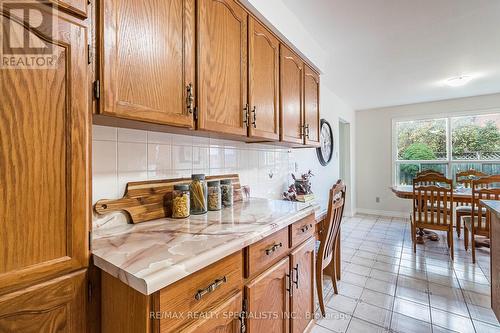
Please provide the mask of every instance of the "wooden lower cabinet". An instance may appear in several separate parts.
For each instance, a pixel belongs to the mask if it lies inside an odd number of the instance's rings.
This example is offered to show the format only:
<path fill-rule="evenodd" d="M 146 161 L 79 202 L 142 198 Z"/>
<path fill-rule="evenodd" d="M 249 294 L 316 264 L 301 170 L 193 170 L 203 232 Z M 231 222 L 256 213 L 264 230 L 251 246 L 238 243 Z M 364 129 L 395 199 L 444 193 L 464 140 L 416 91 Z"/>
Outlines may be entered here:
<path fill-rule="evenodd" d="M 289 308 L 289 258 L 285 257 L 245 286 L 247 321 L 247 333 L 274 332 L 276 333 L 289 331 L 289 320 L 288 316 Z"/>
<path fill-rule="evenodd" d="M 314 316 L 314 294 L 315 240 L 312 229 L 309 238 L 303 240 L 301 234 L 291 232 L 301 226 L 309 225 L 311 215 L 251 245 L 244 250 L 230 255 L 150 295 L 144 295 L 107 273 L 101 274 L 101 323 L 102 333 L 110 332 L 131 333 L 168 333 L 173 332 L 230 333 L 243 332 L 252 333 L 271 332 L 275 333 L 306 332 L 312 327 Z M 250 274 L 244 279 L 243 267 L 248 266 L 249 259 L 255 262 Z M 269 254 L 273 253 L 277 256 L 267 260 L 266 249 Z M 289 237 L 294 238 L 293 247 L 289 247 Z M 262 263 L 256 264 L 259 259 Z"/>
<path fill-rule="evenodd" d="M 191 333 L 239 333 L 241 330 L 241 323 L 239 315 L 241 311 L 243 298 L 242 297 L 242 292 L 238 290 L 238 292 L 211 311 L 200 315 L 204 318 L 201 318 L 194 323 L 181 330 L 182 332 Z"/>
<path fill-rule="evenodd" d="M 51 332 L 63 332 L 72 333 L 85 332 L 86 310 L 85 312 L 86 296 L 86 269 L 78 272 L 66 275 L 19 291 L 4 295 L 0 297 L 0 332 L 4 333 L 28 333 Z"/>
<path fill-rule="evenodd" d="M 315 258 L 315 239 L 312 237 L 307 241 L 291 252 L 290 257 L 292 285 L 291 294 L 291 302 L 290 311 L 292 315 L 291 326 L 291 332 L 294 333 L 304 332 L 313 323 L 314 307 L 314 280 Z"/>

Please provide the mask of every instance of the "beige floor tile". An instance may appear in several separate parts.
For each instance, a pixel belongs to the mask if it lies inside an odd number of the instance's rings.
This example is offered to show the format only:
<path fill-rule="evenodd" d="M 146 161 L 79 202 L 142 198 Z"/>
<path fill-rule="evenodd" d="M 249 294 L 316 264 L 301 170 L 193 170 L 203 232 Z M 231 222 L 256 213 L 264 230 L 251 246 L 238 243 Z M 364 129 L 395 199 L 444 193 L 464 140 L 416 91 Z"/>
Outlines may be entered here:
<path fill-rule="evenodd" d="M 431 324 L 397 313 L 393 313 L 391 323 L 391 331 L 402 333 L 432 333 L 432 329 Z"/>

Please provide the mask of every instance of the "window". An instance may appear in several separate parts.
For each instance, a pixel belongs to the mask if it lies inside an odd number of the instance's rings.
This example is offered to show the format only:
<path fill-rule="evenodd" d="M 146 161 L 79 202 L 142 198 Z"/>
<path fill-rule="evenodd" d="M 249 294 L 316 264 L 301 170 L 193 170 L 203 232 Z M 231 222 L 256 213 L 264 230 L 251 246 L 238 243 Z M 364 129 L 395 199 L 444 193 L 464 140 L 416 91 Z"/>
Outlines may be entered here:
<path fill-rule="evenodd" d="M 473 169 L 490 174 L 500 174 L 500 114 L 480 115 L 398 121 L 394 121 L 393 133 L 395 185 L 410 185 L 418 172 L 426 170 L 435 170 L 443 173 L 448 177 L 454 179 L 457 172 Z"/>

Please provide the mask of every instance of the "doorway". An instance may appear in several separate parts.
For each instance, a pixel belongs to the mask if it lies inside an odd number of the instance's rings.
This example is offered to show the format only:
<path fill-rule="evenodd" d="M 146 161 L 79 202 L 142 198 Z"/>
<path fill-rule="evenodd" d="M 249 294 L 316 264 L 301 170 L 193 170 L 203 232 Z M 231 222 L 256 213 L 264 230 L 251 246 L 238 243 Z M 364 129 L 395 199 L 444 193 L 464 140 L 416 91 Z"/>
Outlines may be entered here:
<path fill-rule="evenodd" d="M 351 175 L 351 163 L 350 140 L 350 123 L 343 120 L 339 118 L 339 142 L 338 146 L 339 154 L 339 177 L 343 180 L 347 187 L 347 191 L 345 207 L 344 211 L 346 216 L 352 216 L 352 204 L 351 200 L 352 196 Z"/>

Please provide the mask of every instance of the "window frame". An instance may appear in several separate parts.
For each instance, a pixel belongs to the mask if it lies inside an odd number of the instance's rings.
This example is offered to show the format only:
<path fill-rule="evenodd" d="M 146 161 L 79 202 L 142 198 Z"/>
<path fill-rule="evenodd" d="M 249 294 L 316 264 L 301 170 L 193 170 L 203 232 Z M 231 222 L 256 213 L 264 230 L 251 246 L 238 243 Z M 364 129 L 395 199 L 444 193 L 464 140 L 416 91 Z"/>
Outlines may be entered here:
<path fill-rule="evenodd" d="M 398 167 L 403 164 L 446 164 L 446 176 L 451 178 L 454 164 L 494 164 L 500 164 L 500 160 L 453 160 L 452 149 L 452 139 L 451 134 L 452 118 L 465 117 L 482 116 L 494 114 L 498 114 L 500 117 L 500 109 L 496 108 L 490 108 L 492 109 L 473 110 L 449 113 L 439 113 L 435 114 L 419 115 L 400 117 L 394 117 L 391 119 L 392 123 L 391 130 L 392 162 L 392 186 L 400 186 L 398 176 L 399 176 Z M 398 160 L 398 145 L 396 124 L 400 122 L 413 121 L 440 120 L 438 119 L 445 119 L 446 133 L 446 145 L 447 149 L 446 154 L 446 159 L 426 160 Z"/>

